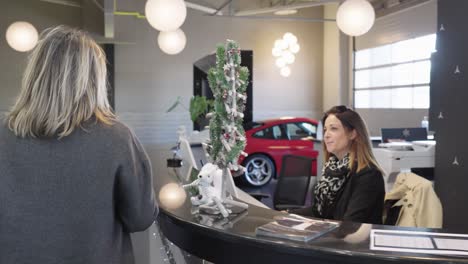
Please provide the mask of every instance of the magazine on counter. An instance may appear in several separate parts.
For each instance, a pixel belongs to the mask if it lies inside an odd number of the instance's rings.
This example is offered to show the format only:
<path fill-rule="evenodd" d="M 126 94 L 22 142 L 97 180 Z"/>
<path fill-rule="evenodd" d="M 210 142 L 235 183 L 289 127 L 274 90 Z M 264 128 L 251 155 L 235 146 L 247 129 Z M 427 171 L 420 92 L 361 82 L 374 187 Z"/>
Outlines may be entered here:
<path fill-rule="evenodd" d="M 339 226 L 339 222 L 306 218 L 298 215 L 287 215 L 283 216 L 278 216 L 274 217 L 274 221 L 258 227 L 256 229 L 256 235 L 261 236 L 265 236 L 305 242 L 309 241 L 325 234 Z"/>

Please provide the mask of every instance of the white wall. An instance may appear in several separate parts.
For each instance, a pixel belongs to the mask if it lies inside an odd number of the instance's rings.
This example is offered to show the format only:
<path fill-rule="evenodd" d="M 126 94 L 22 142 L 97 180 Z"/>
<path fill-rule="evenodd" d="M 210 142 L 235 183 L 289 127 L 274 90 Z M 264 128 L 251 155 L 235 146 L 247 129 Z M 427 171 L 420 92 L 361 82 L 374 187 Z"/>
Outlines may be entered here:
<path fill-rule="evenodd" d="M 357 111 L 365 121 L 368 127 L 371 136 L 381 136 L 380 128 L 400 128 L 421 127 L 421 121 L 424 116 L 428 116 L 428 110 L 424 109 L 357 109 Z"/>
<path fill-rule="evenodd" d="M 323 23 L 235 19 L 206 16 L 202 13 L 189 9 L 187 18 L 182 28 L 187 37 L 187 45 L 184 51 L 178 55 L 172 56 L 162 53 L 157 45 L 157 32 L 144 20 L 126 16 L 116 16 L 116 38 L 136 42 L 132 45 L 117 45 L 115 51 L 116 72 L 115 77 L 116 110 L 120 117 L 134 128 L 142 141 L 148 144 L 163 144 L 176 142 L 175 132 L 178 125 L 183 124 L 191 129 L 188 111 L 180 107 L 172 113 L 164 113 L 178 96 L 183 96 L 186 107 L 193 92 L 193 62 L 213 52 L 217 43 L 224 43 L 227 38 L 236 40 L 242 49 L 253 50 L 253 115 L 254 120 L 287 115 L 304 116 L 319 118 L 322 111 L 322 81 Z M 275 40 L 288 31 L 296 35 L 301 48 L 292 67 L 292 73 L 289 78 L 281 77 L 271 52 Z M 301 12 L 309 12 L 315 17 L 322 17 L 322 7 Z"/>
<path fill-rule="evenodd" d="M 341 104 L 340 86 L 339 73 L 340 75 L 339 66 L 339 30 L 335 22 L 324 22 L 324 39 L 323 74 L 323 112 L 335 105 Z M 324 18 L 335 18 L 338 4 L 329 4 L 324 7 Z"/>
<path fill-rule="evenodd" d="M 0 17 L 0 78 L 1 82 L 0 91 L 0 112 L 7 111 L 13 104 L 20 88 L 22 75 L 26 63 L 27 53 L 18 52 L 9 47 L 5 38 L 5 34 L 8 27 L 11 23 L 18 21 L 27 21 L 33 24 L 39 32 L 54 25 L 61 24 L 66 24 L 72 26 L 81 26 L 81 8 L 63 6 L 39 1 L 23 0 L 16 0 L 14 1 L 1 1 L 0 9 L 3 11 Z"/>
<path fill-rule="evenodd" d="M 324 43 L 323 47 L 324 51 L 323 64 L 323 111 L 326 111 L 332 107 L 338 105 L 349 105 L 349 68 L 349 38 L 338 29 L 336 22 L 326 22 L 324 25 Z M 328 19 L 335 19 L 338 7 L 337 3 L 324 5 L 324 17 Z"/>

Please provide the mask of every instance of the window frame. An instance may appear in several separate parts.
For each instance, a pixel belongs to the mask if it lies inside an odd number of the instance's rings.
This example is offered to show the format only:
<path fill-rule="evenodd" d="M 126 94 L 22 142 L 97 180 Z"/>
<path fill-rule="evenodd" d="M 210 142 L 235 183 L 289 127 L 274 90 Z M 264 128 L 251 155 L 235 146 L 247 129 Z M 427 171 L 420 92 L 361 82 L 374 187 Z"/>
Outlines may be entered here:
<path fill-rule="evenodd" d="M 354 107 L 360 109 L 427 109 L 430 107 L 428 99 L 425 99 L 423 104 L 414 98 L 422 90 L 417 87 L 429 87 L 425 96 L 429 96 L 430 91 L 430 71 L 431 55 L 435 50 L 436 34 L 427 34 L 419 37 L 404 40 L 367 49 L 353 51 L 354 58 L 353 63 L 353 99 Z M 357 88 L 357 75 L 359 72 L 378 69 L 388 69 L 391 74 L 389 78 L 389 82 L 392 83 L 396 80 L 392 75 L 397 66 L 404 65 L 416 65 L 422 62 L 429 62 L 429 70 L 428 74 L 429 78 L 428 82 L 415 82 L 416 80 L 412 79 L 411 83 L 399 84 L 397 85 L 387 84 L 379 86 L 372 82 L 372 78 L 368 80 L 368 86 Z M 382 49 L 387 46 L 388 49 L 392 52 L 394 48 L 404 42 L 412 41 L 414 45 L 421 41 L 422 38 L 432 38 L 433 35 L 434 43 L 429 44 L 430 53 L 422 59 L 420 55 L 415 59 L 412 58 L 404 61 L 391 62 L 399 58 L 398 56 L 392 57 L 392 53 L 390 53 L 390 63 L 388 63 L 388 58 L 386 63 L 378 64 L 379 63 L 373 65 L 372 61 L 377 61 L 372 59 L 372 52 L 378 49 Z M 403 89 L 408 89 L 412 96 L 411 103 L 404 104 L 403 107 L 397 103 L 392 103 L 392 97 Z M 377 103 L 373 103 L 372 97 L 378 96 L 376 91 L 383 90 L 379 93 L 390 93 L 389 101 L 381 104 Z M 371 63 L 364 63 L 364 66 L 357 68 L 357 60 L 358 52 L 367 51 L 369 55 L 362 55 L 370 57 L 366 59 Z M 367 104 L 358 104 L 359 100 L 357 97 L 358 93 L 364 94 L 366 90 L 368 95 Z M 413 68 L 411 74 L 417 73 L 417 69 Z M 368 74 L 371 76 L 372 72 Z"/>

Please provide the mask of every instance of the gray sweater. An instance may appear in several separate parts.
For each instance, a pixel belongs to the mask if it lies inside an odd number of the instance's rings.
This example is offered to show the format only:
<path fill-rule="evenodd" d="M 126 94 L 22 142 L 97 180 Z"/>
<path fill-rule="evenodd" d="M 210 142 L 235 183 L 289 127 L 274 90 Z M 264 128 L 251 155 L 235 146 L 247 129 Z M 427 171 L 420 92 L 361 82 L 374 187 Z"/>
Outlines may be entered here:
<path fill-rule="evenodd" d="M 128 127 L 118 122 L 111 126 L 100 123 L 90 122 L 85 123 L 86 132 L 79 128 L 63 139 L 47 139 L 17 138 L 2 122 L 0 126 L 0 264 L 21 264 L 25 263 L 44 264 L 93 264 L 134 263 L 132 248 L 129 233 L 144 230 L 150 226 L 156 218 L 158 210 L 152 185 L 152 173 L 148 157 L 140 143 Z"/>

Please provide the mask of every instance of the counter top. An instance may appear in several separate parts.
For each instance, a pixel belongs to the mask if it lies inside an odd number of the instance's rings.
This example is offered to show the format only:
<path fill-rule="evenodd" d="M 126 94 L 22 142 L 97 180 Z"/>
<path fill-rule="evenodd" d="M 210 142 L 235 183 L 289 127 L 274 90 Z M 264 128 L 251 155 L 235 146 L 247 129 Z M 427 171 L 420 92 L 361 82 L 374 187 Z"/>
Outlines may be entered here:
<path fill-rule="evenodd" d="M 177 183 L 179 178 L 177 169 L 160 167 L 159 173 L 155 173 L 155 187 L 160 206 L 159 224 L 166 237 L 179 247 L 199 257 L 215 263 L 312 263 L 363 263 L 468 263 L 468 258 L 450 256 L 369 250 L 369 236 L 371 229 L 428 231 L 428 229 L 414 228 L 406 228 L 390 226 L 365 224 L 349 222 L 342 222 L 338 228 L 320 237 L 307 242 L 298 242 L 287 240 L 256 236 L 254 228 L 272 221 L 275 215 L 285 215 L 285 213 L 252 205 L 243 213 L 231 215 L 228 220 L 222 217 L 196 213 L 196 208 L 191 205 L 188 197 L 184 197 L 178 205 L 171 204 L 161 198 L 160 192 L 168 183 Z M 164 164 L 165 160 L 155 163 Z"/>

